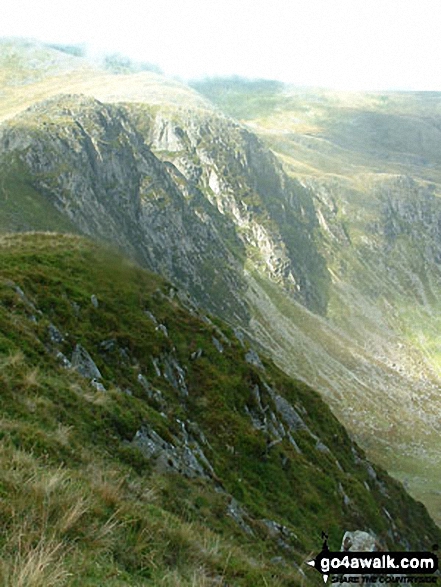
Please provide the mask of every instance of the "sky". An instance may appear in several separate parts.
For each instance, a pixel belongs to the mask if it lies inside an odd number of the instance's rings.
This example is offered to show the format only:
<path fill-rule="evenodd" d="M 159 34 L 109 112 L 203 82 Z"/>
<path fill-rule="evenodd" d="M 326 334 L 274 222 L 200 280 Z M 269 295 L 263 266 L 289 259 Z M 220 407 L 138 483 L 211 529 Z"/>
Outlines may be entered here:
<path fill-rule="evenodd" d="M 274 79 L 302 86 L 318 86 L 347 90 L 441 90 L 441 0 L 153 0 L 6 0 L 0 19 L 0 37 L 27 37 L 51 43 L 85 44 L 93 54 L 119 52 L 134 59 L 157 64 L 166 74 L 186 80 L 206 76 L 240 75 L 245 77 Z"/>

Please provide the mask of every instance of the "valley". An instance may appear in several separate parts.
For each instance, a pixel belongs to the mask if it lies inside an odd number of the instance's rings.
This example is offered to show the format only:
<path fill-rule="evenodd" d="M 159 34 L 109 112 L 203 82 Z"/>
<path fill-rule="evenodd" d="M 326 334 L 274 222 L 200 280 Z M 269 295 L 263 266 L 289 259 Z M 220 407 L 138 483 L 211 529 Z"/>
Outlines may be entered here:
<path fill-rule="evenodd" d="M 291 88 L 275 82 L 248 82 L 238 79 L 201 81 L 188 86 L 150 71 L 115 73 L 68 52 L 29 43 L 2 42 L 1 50 L 0 147 L 0 228 L 3 233 L 45 231 L 86 236 L 108 244 L 175 285 L 201 311 L 223 319 L 262 354 L 270 357 L 287 375 L 318 391 L 369 458 L 401 481 L 412 496 L 423 502 L 436 522 L 441 523 L 440 471 L 441 357 L 439 305 L 441 282 L 441 170 L 439 160 L 441 141 L 441 96 L 434 93 L 354 94 Z"/>

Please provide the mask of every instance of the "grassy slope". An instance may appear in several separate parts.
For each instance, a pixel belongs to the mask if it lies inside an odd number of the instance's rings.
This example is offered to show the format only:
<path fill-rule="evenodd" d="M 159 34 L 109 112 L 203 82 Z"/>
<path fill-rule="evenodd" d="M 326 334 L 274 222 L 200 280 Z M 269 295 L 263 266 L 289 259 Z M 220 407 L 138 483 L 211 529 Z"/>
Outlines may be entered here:
<path fill-rule="evenodd" d="M 335 182 L 336 189 L 356 197 L 352 205 L 356 211 L 358 201 L 364 205 L 371 199 L 366 186 L 374 175 L 411 172 L 424 181 L 434 182 L 438 192 L 439 178 L 434 157 L 439 144 L 437 116 L 440 107 L 437 95 L 388 95 L 340 95 L 319 91 L 287 91 L 277 83 L 258 82 L 242 86 L 236 81 L 227 86 L 228 92 L 220 96 L 218 88 L 197 87 L 231 114 L 244 120 L 266 140 L 284 162 L 289 172 L 300 179 L 309 178 Z M 198 108 L 207 106 L 195 93 L 152 73 L 113 76 L 77 58 L 47 48 L 23 47 L 19 51 L 15 43 L 11 51 L 2 47 L 2 81 L 4 89 L 0 112 L 0 118 L 8 118 L 31 104 L 60 92 L 85 93 L 107 101 L 134 100 L 185 105 Z M 347 392 L 348 370 L 354 365 L 352 353 L 361 354 L 363 361 L 372 362 L 372 356 L 361 346 L 364 331 L 371 334 L 373 322 L 388 315 L 374 310 L 367 324 L 362 310 L 354 313 L 354 304 L 362 307 L 364 299 L 354 299 L 353 290 L 335 289 L 330 309 L 341 330 L 329 335 L 329 326 L 313 319 L 315 338 L 303 327 L 312 320 L 301 308 L 273 293 L 271 304 L 276 307 L 269 312 L 265 300 L 256 307 L 262 323 L 270 314 L 279 320 L 272 338 L 258 326 L 260 337 L 268 337 L 268 348 L 279 348 L 279 360 L 289 372 L 304 376 L 310 365 L 321 364 L 311 381 L 324 390 L 333 379 L 331 394 L 334 409 L 357 431 L 364 418 L 363 414 L 357 419 L 343 413 L 346 402 L 339 401 Z M 0 189 L 0 200 L 4 212 L 2 230 L 46 229 L 68 231 L 72 227 L 33 190 L 30 182 L 12 165 L 3 176 L 9 187 L 14 186 L 14 198 L 5 199 L 6 192 Z M 403 298 L 399 324 L 393 326 L 404 332 L 406 345 L 412 355 L 411 378 L 419 377 L 413 366 L 423 359 L 430 369 L 439 370 L 440 359 L 434 326 L 434 311 L 423 308 L 415 312 Z M 414 447 L 415 462 L 422 462 L 422 473 L 417 479 L 415 488 L 410 471 L 411 489 L 431 507 L 432 514 L 438 519 L 439 503 L 435 488 L 441 464 L 436 459 L 436 437 L 429 433 L 431 443 Z M 379 461 L 404 479 L 409 479 L 409 464 L 384 453 L 384 442 L 374 447 L 365 430 L 363 441 Z M 360 274 L 364 264 L 354 263 L 353 275 L 365 278 L 377 275 L 374 262 L 365 276 Z M 375 329 L 374 335 L 385 346 L 389 345 L 391 333 Z M 352 236 L 363 239 L 363 221 L 352 225 Z M 367 388 L 351 378 L 351 394 L 354 384 L 360 396 Z M 398 434 L 400 444 L 413 430 L 403 427 Z M 420 136 L 421 124 L 432 127 L 422 142 Z M 300 340 L 303 350 L 293 361 L 290 349 L 299 347 Z M 409 389 L 409 379 L 397 378 L 399 388 Z M 389 378 L 394 377 L 394 372 L 380 364 L 380 371 Z M 338 269 L 340 259 L 333 255 L 331 270 Z M 325 351 L 317 348 L 317 341 L 327 340 Z M 379 122 L 384 128 L 384 135 L 378 136 L 376 132 Z M 290 325 L 285 321 L 287 306 L 292 319 Z M 355 340 L 344 336 L 347 326 Z M 35 60 L 33 69 L 29 70 L 29 57 Z M 262 295 L 272 287 L 262 287 Z M 347 265 L 348 257 L 345 251 L 343 261 Z M 375 383 L 382 388 L 382 382 L 375 378 Z M 386 443 L 394 439 L 385 435 Z M 354 260 L 349 254 L 349 267 Z M 415 324 L 422 326 L 415 332 Z M 390 413 L 395 416 L 392 404 Z"/>
<path fill-rule="evenodd" d="M 219 353 L 211 340 L 219 331 L 183 308 L 166 283 L 79 237 L 37 234 L 2 237 L 0 251 L 0 379 L 1 383 L 0 482 L 0 517 L 2 557 L 0 575 L 3 586 L 112 585 L 216 585 L 222 580 L 235 585 L 297 585 L 302 577 L 290 562 L 302 563 L 311 551 L 319 549 L 321 528 L 329 530 L 333 547 L 338 548 L 344 529 L 370 528 L 390 547 L 397 547 L 402 537 L 414 548 L 428 547 L 440 537 L 422 507 L 414 503 L 384 472 L 378 472 L 376 482 L 363 463 L 354 461 L 352 442 L 315 392 L 287 378 L 267 360 L 265 373 L 243 361 L 245 351 L 224 324 L 224 353 Z M 161 473 L 128 443 L 146 421 L 165 439 L 179 435 L 177 419 L 195 421 L 208 439 L 206 453 L 226 494 L 214 491 L 214 480 L 189 480 L 174 473 Z M 332 455 L 316 450 L 314 440 L 304 432 L 294 434 L 303 454 L 298 454 L 286 440 L 267 452 L 264 435 L 252 428 L 244 406 L 252 407 L 252 386 L 267 381 L 301 410 L 308 425 L 332 451 Z M 102 373 L 107 392 L 99 392 L 73 370 L 67 370 L 56 361 L 47 328 L 54 323 L 65 338 L 58 346 L 68 357 L 77 342 L 90 351 Z M 172 352 L 184 369 L 190 396 L 183 399 L 166 379 L 157 375 L 151 359 Z M 279 567 L 269 561 L 280 552 L 260 520 L 266 517 L 287 525 L 295 534 L 288 540 L 292 550 L 283 553 L 288 565 Z M 246 536 L 226 513 L 230 493 L 246 507 L 254 536 Z M 137 377 L 141 372 L 166 401 L 149 400 Z M 149 310 L 167 327 L 168 337 L 158 330 L 144 311 Z M 388 520 L 380 508 L 385 507 L 396 522 L 395 535 L 388 533 Z M 103 353 L 100 343 L 111 338 L 119 350 Z M 194 362 L 189 355 L 201 347 L 203 356 Z M 339 483 L 352 502 L 344 506 Z M 91 294 L 99 299 L 98 309 L 91 302 Z M 305 569 L 311 582 L 318 578 Z M 120 391 L 129 388 L 132 396 Z"/>
<path fill-rule="evenodd" d="M 0 122 L 14 116 L 31 105 L 59 94 L 81 94 L 94 97 L 99 100 L 107 102 L 130 102 L 168 103 L 178 106 L 190 106 L 209 109 L 209 104 L 199 95 L 184 85 L 153 72 L 147 71 L 136 73 L 112 74 L 101 65 L 34 42 L 0 40 L 0 84 L 2 88 L 2 94 L 0 102 Z"/>

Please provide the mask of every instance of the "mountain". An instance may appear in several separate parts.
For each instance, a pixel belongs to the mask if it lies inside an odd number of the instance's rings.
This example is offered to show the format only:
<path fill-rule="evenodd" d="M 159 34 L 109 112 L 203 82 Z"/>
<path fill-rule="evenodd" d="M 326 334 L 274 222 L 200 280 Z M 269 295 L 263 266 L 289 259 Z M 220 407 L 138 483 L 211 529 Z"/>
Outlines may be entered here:
<path fill-rule="evenodd" d="M 3 585 L 186 585 L 289 585 L 322 583 L 322 578 L 304 563 L 312 551 L 320 551 L 322 527 L 328 532 L 330 544 L 339 549 L 344 529 L 363 528 L 374 534 L 385 549 L 428 549 L 441 535 L 422 505 L 416 503 L 385 471 L 372 466 L 317 393 L 299 381 L 293 381 L 221 321 L 195 308 L 176 288 L 109 249 L 78 236 L 35 233 L 1 237 L 0 325 L 2 416 L 0 489 L 5 498 L 1 503 L 2 555 L 0 570 Z"/>
<path fill-rule="evenodd" d="M 374 459 L 385 464 L 431 507 L 432 514 L 439 520 L 438 483 L 435 478 L 439 469 L 437 449 L 439 434 L 439 386 L 438 303 L 440 283 L 440 187 L 439 164 L 441 95 L 436 93 L 345 94 L 319 90 L 302 90 L 264 82 L 246 82 L 234 80 L 208 81 L 196 86 L 226 111 L 241 117 L 281 159 L 288 174 L 311 190 L 320 227 L 322 249 L 332 281 L 325 325 L 316 319 L 309 321 L 308 326 L 320 348 L 314 353 L 308 344 L 307 357 L 315 357 L 307 380 L 325 392 L 335 410 L 350 427 Z"/>
<path fill-rule="evenodd" d="M 426 504 L 435 520 L 440 522 L 438 481 L 440 425 L 438 315 L 441 252 L 438 162 L 440 96 L 436 94 L 348 94 L 288 88 L 278 83 L 208 80 L 188 87 L 149 71 L 117 74 L 71 53 L 28 43 L 3 43 L 2 76 L 5 89 L 0 105 L 1 228 L 5 231 L 47 230 L 78 233 L 111 243 L 142 265 L 158 273 L 189 294 L 194 303 L 225 320 L 272 358 L 284 371 L 318 390 L 370 457 L 404 482 L 411 493 Z"/>

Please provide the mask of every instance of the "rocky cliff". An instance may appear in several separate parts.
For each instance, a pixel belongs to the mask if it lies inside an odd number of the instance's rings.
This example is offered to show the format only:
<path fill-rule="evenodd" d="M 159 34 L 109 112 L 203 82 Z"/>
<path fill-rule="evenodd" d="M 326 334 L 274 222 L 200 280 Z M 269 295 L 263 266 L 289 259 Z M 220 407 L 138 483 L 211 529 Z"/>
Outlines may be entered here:
<path fill-rule="evenodd" d="M 6 92 L 0 112 L 4 119 L 0 133 L 1 204 L 0 227 L 6 231 L 35 229 L 78 232 L 111 242 L 144 265 L 171 279 L 198 304 L 228 320 L 270 353 L 285 371 L 316 387 L 370 455 L 408 483 L 414 494 L 424 499 L 434 516 L 440 515 L 437 485 L 441 363 L 438 339 L 440 276 L 440 180 L 437 160 L 438 130 L 436 96 L 348 96 L 260 87 L 250 98 L 249 88 L 235 95 L 236 110 L 247 120 L 237 123 L 190 89 L 150 73 L 116 76 L 94 69 L 72 74 L 72 57 L 40 75 L 38 83 L 26 71 L 27 56 L 20 61 L 20 85 L 6 74 Z M 209 96 L 223 109 L 226 103 L 212 90 Z M 70 89 L 76 94 L 53 97 Z"/>

